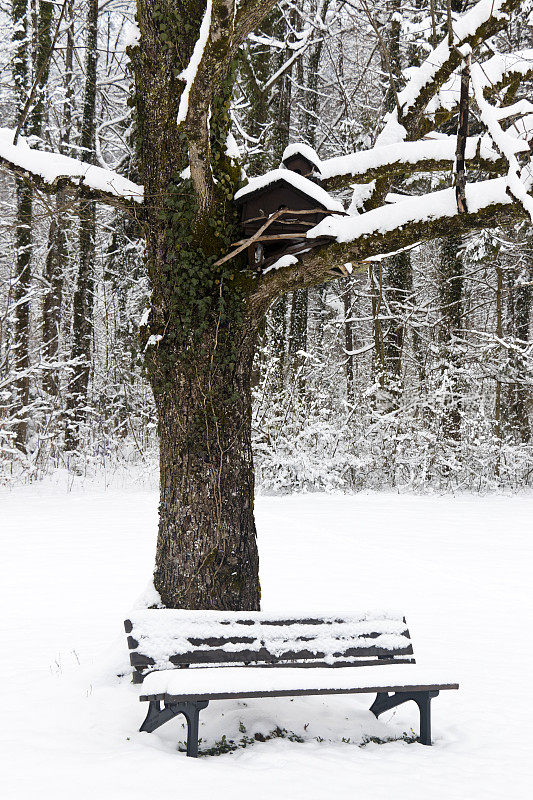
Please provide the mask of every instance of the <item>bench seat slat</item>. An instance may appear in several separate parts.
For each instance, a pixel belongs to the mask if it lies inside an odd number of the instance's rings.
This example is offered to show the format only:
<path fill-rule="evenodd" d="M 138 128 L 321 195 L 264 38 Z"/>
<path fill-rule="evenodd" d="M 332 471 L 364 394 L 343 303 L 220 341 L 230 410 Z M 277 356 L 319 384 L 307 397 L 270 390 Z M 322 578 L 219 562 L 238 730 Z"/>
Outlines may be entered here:
<path fill-rule="evenodd" d="M 347 667 L 343 669 L 332 669 L 327 667 L 282 669 L 266 669 L 258 667 L 222 667 L 215 669 L 166 670 L 147 675 L 140 690 L 141 700 L 162 699 L 173 702 L 186 699 L 224 699 L 243 697 L 278 696 L 308 694 L 322 694 L 455 689 L 458 685 L 443 672 L 425 669 L 413 664 L 397 664 L 389 666 L 380 666 Z"/>
<path fill-rule="evenodd" d="M 410 684 L 360 687 L 353 689 L 303 689 L 245 692 L 196 694 L 180 695 L 159 694 L 155 695 L 144 695 L 140 696 L 140 701 L 163 701 L 167 703 L 174 703 L 190 701 L 213 700 L 248 699 L 268 697 L 284 697 L 352 694 L 380 693 L 385 692 L 418 692 L 448 690 L 455 690 L 459 688 L 459 684 L 428 684 L 414 685 Z"/>

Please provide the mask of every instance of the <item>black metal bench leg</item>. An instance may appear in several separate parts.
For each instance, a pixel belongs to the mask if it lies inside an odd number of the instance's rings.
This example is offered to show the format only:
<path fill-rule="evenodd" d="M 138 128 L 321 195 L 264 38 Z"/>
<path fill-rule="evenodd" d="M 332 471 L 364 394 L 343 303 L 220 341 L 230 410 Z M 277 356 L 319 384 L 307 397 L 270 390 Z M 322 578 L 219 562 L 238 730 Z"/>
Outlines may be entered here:
<path fill-rule="evenodd" d="M 195 706 L 185 713 L 187 721 L 187 756 L 189 757 L 198 758 L 199 720 L 199 709 Z"/>
<path fill-rule="evenodd" d="M 378 718 L 380 714 L 384 711 L 389 709 L 390 705 L 388 704 L 389 698 L 389 694 L 386 692 L 378 692 L 375 700 L 371 706 L 369 710 Z"/>
<path fill-rule="evenodd" d="M 421 692 L 419 697 L 415 698 L 419 708 L 420 716 L 420 731 L 419 742 L 425 745 L 431 746 L 432 742 L 431 737 L 431 700 L 434 693 L 429 691 L 427 692 Z"/>
<path fill-rule="evenodd" d="M 429 691 L 397 692 L 391 695 L 386 692 L 377 693 L 376 699 L 369 710 L 377 717 L 385 711 L 389 710 L 411 700 L 415 701 L 418 706 L 420 714 L 420 732 L 419 741 L 425 745 L 431 745 L 431 699 L 439 695 L 439 690 L 427 690 Z"/>
<path fill-rule="evenodd" d="M 179 713 L 183 713 L 187 721 L 187 757 L 198 758 L 199 722 L 199 714 L 201 710 L 207 707 L 209 701 L 193 701 L 189 702 L 185 702 L 175 706 Z"/>
<path fill-rule="evenodd" d="M 139 731 L 152 732 L 165 723 L 179 714 L 183 714 L 187 721 L 187 756 L 196 758 L 198 754 L 199 714 L 201 710 L 207 707 L 209 701 L 193 701 L 178 703 L 165 703 L 162 709 L 159 701 L 150 701 L 147 715 Z"/>

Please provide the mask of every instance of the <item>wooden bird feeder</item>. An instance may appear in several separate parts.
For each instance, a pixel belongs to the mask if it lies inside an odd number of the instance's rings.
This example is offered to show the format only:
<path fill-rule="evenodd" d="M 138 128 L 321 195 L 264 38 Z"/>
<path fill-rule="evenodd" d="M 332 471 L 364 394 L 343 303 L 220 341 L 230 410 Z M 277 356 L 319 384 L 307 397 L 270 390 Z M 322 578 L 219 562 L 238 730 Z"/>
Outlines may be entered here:
<path fill-rule="evenodd" d="M 239 207 L 244 238 L 233 245 L 235 249 L 217 263 L 228 260 L 247 248 L 250 267 L 263 270 L 275 262 L 283 255 L 301 251 L 324 243 L 324 239 L 316 240 L 306 240 L 306 233 L 326 217 L 334 213 L 345 213 L 342 204 L 330 196 L 320 184 L 319 161 L 318 156 L 312 157 L 314 151 L 305 145 L 293 145 L 285 151 L 282 167 L 252 180 L 235 194 L 235 204 Z"/>

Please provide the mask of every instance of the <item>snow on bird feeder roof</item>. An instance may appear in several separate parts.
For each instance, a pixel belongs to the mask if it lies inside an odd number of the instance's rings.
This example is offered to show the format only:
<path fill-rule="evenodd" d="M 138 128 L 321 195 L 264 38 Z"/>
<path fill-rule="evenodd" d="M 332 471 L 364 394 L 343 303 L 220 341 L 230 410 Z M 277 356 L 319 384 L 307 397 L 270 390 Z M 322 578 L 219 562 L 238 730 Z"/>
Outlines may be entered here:
<path fill-rule="evenodd" d="M 237 191 L 234 198 L 239 205 L 259 192 L 271 189 L 283 183 L 312 199 L 326 210 L 340 212 L 344 211 L 342 203 L 334 199 L 321 187 L 312 181 L 299 174 L 288 169 L 275 169 L 262 176 L 251 178 L 246 186 Z"/>
<path fill-rule="evenodd" d="M 305 143 L 294 143 L 287 146 L 284 151 L 282 157 L 282 166 L 296 171 L 306 175 L 314 172 L 321 176 L 321 161 L 317 153 L 312 147 Z M 302 166 L 305 171 L 303 173 Z"/>

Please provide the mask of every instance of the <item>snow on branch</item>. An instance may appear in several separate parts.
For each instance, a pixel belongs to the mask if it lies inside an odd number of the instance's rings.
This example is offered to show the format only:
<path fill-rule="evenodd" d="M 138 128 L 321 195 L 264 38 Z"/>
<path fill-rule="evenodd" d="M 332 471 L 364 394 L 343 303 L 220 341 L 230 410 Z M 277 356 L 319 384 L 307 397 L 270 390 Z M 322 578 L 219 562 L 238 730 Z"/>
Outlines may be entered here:
<path fill-rule="evenodd" d="M 517 158 L 518 153 L 530 151 L 529 143 L 507 131 L 503 129 L 496 109 L 485 99 L 492 85 L 500 79 L 501 71 L 498 64 L 497 70 L 490 69 L 491 65 L 474 64 L 472 68 L 472 83 L 482 122 L 486 127 L 491 138 L 499 152 L 504 156 L 508 165 L 506 184 L 510 192 L 523 206 L 533 221 L 533 199 L 528 193 L 533 178 L 531 160 L 522 170 Z M 527 125 L 525 129 L 526 135 L 531 133 Z"/>
<path fill-rule="evenodd" d="M 186 83 L 180 97 L 177 119 L 178 125 L 185 121 L 188 113 L 190 93 L 198 71 L 199 66 L 203 56 L 209 36 L 211 23 L 212 5 L 212 0 L 207 0 L 205 12 L 200 26 L 199 35 L 194 47 L 191 58 L 187 66 L 178 77 Z"/>
<path fill-rule="evenodd" d="M 368 182 L 381 177 L 392 176 L 396 173 L 409 173 L 414 170 L 422 172 L 445 170 L 453 166 L 455 158 L 456 137 L 442 135 L 441 137 L 382 146 L 320 161 L 320 175 L 328 184 L 328 189 L 345 185 L 354 178 Z M 467 138 L 466 159 L 475 162 L 477 166 L 487 171 L 500 172 L 504 171 L 503 161 L 499 153 L 492 146 L 487 136 L 476 136 Z"/>
<path fill-rule="evenodd" d="M 406 199 L 361 214 L 341 217 L 328 216 L 316 226 L 307 232 L 307 238 L 333 237 L 337 242 L 351 242 L 378 234 L 384 235 L 414 223 L 428 222 L 439 219 L 456 217 L 458 213 L 454 188 L 450 188 Z M 474 214 L 491 206 L 505 206 L 513 203 L 513 199 L 507 192 L 506 178 L 497 178 L 467 185 L 466 191 L 469 211 Z M 383 253 L 387 252 L 385 241 Z"/>
<path fill-rule="evenodd" d="M 396 109 L 388 115 L 386 124 L 377 141 L 377 145 L 385 145 L 419 137 L 418 127 L 422 113 L 444 84 L 453 74 L 465 56 L 485 40 L 506 26 L 510 12 L 520 7 L 520 0 L 480 0 L 476 5 L 453 23 L 453 43 L 450 48 L 447 37 L 435 48 L 431 51 L 421 66 L 409 69 L 409 79 L 405 87 L 398 95 L 398 105 L 401 111 L 401 119 Z"/>
<path fill-rule="evenodd" d="M 529 49 L 506 54 L 498 53 L 482 63 L 482 67 L 488 81 L 485 93 L 488 97 L 495 95 L 501 90 L 533 75 L 533 52 Z M 454 112 L 458 105 L 460 92 L 460 76 L 455 72 L 442 86 L 426 107 L 426 119 L 442 116 L 443 112 L 448 118 Z M 499 118 L 526 114 L 528 101 L 522 100 L 506 109 L 502 109 Z"/>
<path fill-rule="evenodd" d="M 479 65 L 483 75 L 483 88 L 485 95 L 489 95 L 497 91 L 517 79 L 523 79 L 533 75 L 533 48 L 521 50 L 508 53 L 495 53 L 491 58 Z"/>
<path fill-rule="evenodd" d="M 143 203 L 143 187 L 133 182 L 113 171 L 85 163 L 76 159 L 59 154 L 32 149 L 24 138 L 19 137 L 16 147 L 12 144 L 14 130 L 0 127 L 0 165 L 19 176 L 28 178 L 39 188 L 47 192 L 55 192 L 60 186 L 69 186 L 100 202 L 122 206 Z"/>
<path fill-rule="evenodd" d="M 292 46 L 293 53 L 281 66 L 266 82 L 261 88 L 262 93 L 267 92 L 292 65 L 297 59 L 301 57 L 307 48 L 312 45 L 316 45 L 321 39 L 311 39 L 312 28 L 310 26 L 302 32 L 302 36 L 297 41 L 297 47 Z M 287 46 L 291 46 L 289 42 Z"/>

